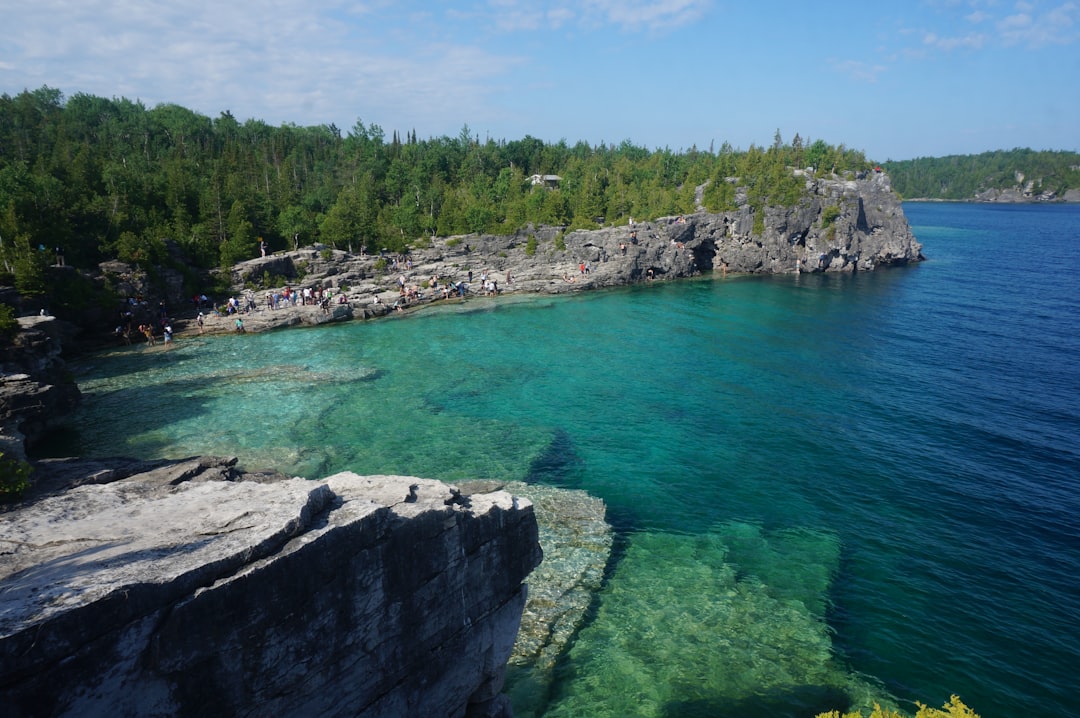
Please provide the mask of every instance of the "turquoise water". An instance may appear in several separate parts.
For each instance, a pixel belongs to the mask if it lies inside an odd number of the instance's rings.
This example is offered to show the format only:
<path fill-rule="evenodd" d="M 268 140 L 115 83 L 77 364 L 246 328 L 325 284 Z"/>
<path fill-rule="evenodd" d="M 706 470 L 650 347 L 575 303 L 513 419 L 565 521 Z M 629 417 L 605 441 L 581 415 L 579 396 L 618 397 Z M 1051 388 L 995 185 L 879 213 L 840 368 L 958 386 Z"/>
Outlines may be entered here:
<path fill-rule="evenodd" d="M 272 334 L 180 339 L 170 352 L 128 349 L 97 355 L 76 368 L 86 401 L 52 451 L 147 456 L 238 455 L 244 465 L 316 477 L 340 470 L 415 474 L 452 481 L 475 478 L 519 479 L 586 490 L 605 499 L 620 540 L 605 586 L 549 685 L 512 673 L 509 687 L 518 716 L 802 716 L 882 699 L 908 709 L 916 699 L 939 707 L 954 692 L 986 718 L 1028 715 L 1080 716 L 1074 667 L 1080 664 L 1080 497 L 1080 282 L 1080 208 L 907 204 L 905 209 L 930 261 L 914 267 L 851 276 L 719 277 L 528 301 L 476 299 L 407 317 Z"/>

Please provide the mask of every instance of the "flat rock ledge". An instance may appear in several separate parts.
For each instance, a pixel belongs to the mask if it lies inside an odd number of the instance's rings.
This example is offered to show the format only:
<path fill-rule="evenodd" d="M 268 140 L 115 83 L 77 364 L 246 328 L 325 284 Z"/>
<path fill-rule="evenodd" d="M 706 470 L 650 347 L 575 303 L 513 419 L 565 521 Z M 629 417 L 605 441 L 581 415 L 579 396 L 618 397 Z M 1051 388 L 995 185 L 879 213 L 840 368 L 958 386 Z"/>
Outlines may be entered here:
<path fill-rule="evenodd" d="M 500 692 L 526 600 L 525 579 L 542 559 L 533 504 L 503 491 L 465 495 L 442 482 L 414 477 L 337 474 L 318 481 L 257 475 L 246 481 L 231 459 L 166 462 L 122 477 L 105 469 L 63 477 L 64 491 L 43 482 L 38 495 L 0 516 L 0 699 L 4 716 L 509 716 L 509 700 Z"/>

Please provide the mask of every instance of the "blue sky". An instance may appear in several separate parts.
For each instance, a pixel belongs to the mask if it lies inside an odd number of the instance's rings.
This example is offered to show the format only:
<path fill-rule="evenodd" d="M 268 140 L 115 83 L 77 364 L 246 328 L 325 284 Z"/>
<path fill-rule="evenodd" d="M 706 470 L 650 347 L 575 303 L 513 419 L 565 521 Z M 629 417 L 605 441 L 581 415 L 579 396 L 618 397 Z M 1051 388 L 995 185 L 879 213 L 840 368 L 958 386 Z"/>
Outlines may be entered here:
<path fill-rule="evenodd" d="M 1015 148 L 1080 150 L 1080 0 L 940 0 L 779 2 L 767 0 L 451 0 L 407 1 L 275 0 L 0 0 L 6 40 L 0 46 L 0 92 L 10 95 L 47 85 L 63 92 L 140 100 L 149 107 L 170 101 L 214 118 L 227 109 L 237 118 L 305 126 L 334 123 L 345 133 L 359 121 L 422 137 L 457 136 L 465 125 L 479 138 L 603 142 L 678 149 L 771 144 L 777 128 L 786 142 L 796 135 L 860 149 L 876 161 Z"/>

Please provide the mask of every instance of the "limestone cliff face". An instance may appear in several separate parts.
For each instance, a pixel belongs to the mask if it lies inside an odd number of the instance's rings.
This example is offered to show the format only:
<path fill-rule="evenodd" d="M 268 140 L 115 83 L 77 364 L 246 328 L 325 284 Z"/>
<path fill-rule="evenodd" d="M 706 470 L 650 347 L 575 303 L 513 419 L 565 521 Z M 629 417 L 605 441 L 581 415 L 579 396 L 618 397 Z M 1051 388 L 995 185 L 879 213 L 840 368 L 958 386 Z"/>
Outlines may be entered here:
<path fill-rule="evenodd" d="M 60 339 L 53 330 L 61 324 L 50 317 L 33 316 L 19 319 L 20 329 L 9 344 L 0 347 L 0 451 L 9 457 L 25 458 L 25 444 L 32 444 L 53 422 L 62 418 L 78 404 L 81 395 L 67 369 L 66 362 L 62 359 Z"/>
<path fill-rule="evenodd" d="M 484 235 L 433 241 L 433 247 L 417 252 L 422 271 L 439 273 L 452 279 L 461 278 L 463 267 L 489 268 L 505 290 L 555 293 L 692 276 L 711 270 L 763 274 L 805 272 L 841 272 L 864 271 L 923 260 L 920 245 L 908 225 L 902 206 L 885 173 L 874 172 L 843 178 L 805 176 L 806 192 L 795 207 L 765 208 L 760 222 L 742 196 L 737 210 L 721 213 L 698 212 L 681 217 L 666 217 L 624 226 L 562 233 L 558 228 L 529 228 L 509 237 Z M 502 281 L 508 271 L 515 280 L 511 283 Z M 534 248 L 529 254 L 530 239 Z"/>
<path fill-rule="evenodd" d="M 869 271 L 880 267 L 901 265 L 922 260 L 921 247 L 910 230 L 899 199 L 892 190 L 887 175 L 880 171 L 847 179 L 807 179 L 807 194 L 797 206 L 788 208 L 765 208 L 764 232 L 754 233 L 754 214 L 745 206 L 736 212 L 712 217 L 706 216 L 692 236 L 698 238 L 695 254 L 700 263 L 719 270 L 725 263 L 730 271 L 761 273 L 826 272 Z"/>
<path fill-rule="evenodd" d="M 36 500 L 4 515 L 0 531 L 0 700 L 6 716 L 236 716 L 498 716 L 510 711 L 500 690 L 526 598 L 524 579 L 542 559 L 532 504 L 501 491 L 465 496 L 441 482 L 410 477 L 336 475 L 317 482 L 296 478 L 265 483 L 239 478 L 230 461 L 173 462 L 105 485 L 88 484 Z"/>
<path fill-rule="evenodd" d="M 713 269 L 744 273 L 850 272 L 920 261 L 923 257 L 887 175 L 881 172 L 821 178 L 803 172 L 806 190 L 797 206 L 763 209 L 760 221 L 740 193 L 738 209 L 718 214 L 702 210 L 683 217 L 667 217 L 620 226 L 568 232 L 559 227 L 528 227 L 509 235 L 476 235 L 432 238 L 411 252 L 408 263 L 393 264 L 393 257 L 351 255 L 339 250 L 307 248 L 241 263 L 232 270 L 236 293 L 261 277 L 287 278 L 293 285 L 331 288 L 336 300 L 344 296 L 347 304 L 333 304 L 334 312 L 321 312 L 312 307 L 298 311 L 265 312 L 248 329 L 260 329 L 264 318 L 275 326 L 375 316 L 390 312 L 399 298 L 399 281 L 418 289 L 419 297 L 408 300 L 409 307 L 444 298 L 446 283 L 466 282 L 471 295 L 483 294 L 482 276 L 496 280 L 499 292 L 559 293 L 691 276 Z M 440 284 L 430 287 L 433 276 Z"/>

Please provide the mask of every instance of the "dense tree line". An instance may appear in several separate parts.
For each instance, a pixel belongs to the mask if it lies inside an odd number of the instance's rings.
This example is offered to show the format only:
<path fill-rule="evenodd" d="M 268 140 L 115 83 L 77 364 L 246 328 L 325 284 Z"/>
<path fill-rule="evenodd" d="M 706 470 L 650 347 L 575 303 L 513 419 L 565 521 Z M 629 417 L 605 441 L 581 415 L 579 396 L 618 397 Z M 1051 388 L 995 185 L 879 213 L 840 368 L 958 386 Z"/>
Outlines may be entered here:
<path fill-rule="evenodd" d="M 6 271 L 30 290 L 40 280 L 42 259 L 61 247 L 67 264 L 85 268 L 112 257 L 149 267 L 169 260 L 170 239 L 195 265 L 210 268 L 257 256 L 260 241 L 271 251 L 319 242 L 338 248 L 401 251 L 425 236 L 512 231 L 531 223 L 595 228 L 600 223 L 694 212 L 696 186 L 709 184 L 703 200 L 710 209 L 723 210 L 735 206 L 735 177 L 752 207 L 797 202 L 801 185 L 789 169 L 810 166 L 836 171 L 866 168 L 863 153 L 796 136 L 786 144 L 777 130 L 772 146 L 736 150 L 726 143 L 719 151 L 647 149 L 631 144 L 547 143 L 529 136 L 519 140 L 479 140 L 466 125 L 456 137 L 417 138 L 415 131 L 388 138 L 380 126 L 359 121 L 344 134 L 335 125 L 273 127 L 255 119 L 240 123 L 227 111 L 212 119 L 171 103 L 149 108 L 136 101 L 79 94 L 66 98 L 58 90 L 46 87 L 0 98 L 0 254 Z M 534 185 L 532 175 L 559 175 L 554 188 Z"/>
<path fill-rule="evenodd" d="M 1007 189 L 1033 182 L 1032 191 L 1036 195 L 1051 191 L 1060 197 L 1067 189 L 1080 189 L 1080 153 L 1060 151 L 1035 151 L 1028 148 L 977 154 L 925 158 L 885 163 L 894 188 L 904 197 L 951 200 L 972 200 L 978 193 L 991 189 Z"/>

